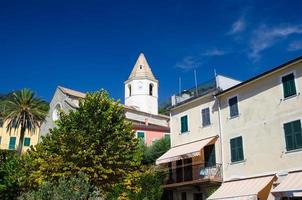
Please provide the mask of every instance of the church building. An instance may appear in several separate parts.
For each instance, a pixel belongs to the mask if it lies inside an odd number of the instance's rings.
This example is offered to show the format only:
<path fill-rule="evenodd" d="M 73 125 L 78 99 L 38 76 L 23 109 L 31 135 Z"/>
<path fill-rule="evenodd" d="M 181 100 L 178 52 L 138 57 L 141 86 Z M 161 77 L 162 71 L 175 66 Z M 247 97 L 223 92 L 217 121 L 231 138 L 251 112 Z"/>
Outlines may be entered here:
<path fill-rule="evenodd" d="M 128 79 L 124 82 L 125 94 L 125 102 L 124 106 L 126 118 L 133 123 L 133 128 L 136 133 L 136 137 L 140 138 L 144 141 L 146 145 L 151 145 L 158 140 L 164 137 L 170 137 L 169 116 L 158 114 L 158 81 L 154 76 L 148 63 L 143 53 L 141 53 L 136 62 Z M 67 112 L 78 108 L 80 98 L 85 98 L 86 94 L 81 92 L 70 89 L 60 86 L 58 86 L 50 103 L 50 107 L 48 115 L 45 122 L 41 127 L 40 132 L 41 136 L 48 134 L 50 129 L 55 127 L 55 121 L 58 120 L 58 111 L 61 110 Z"/>

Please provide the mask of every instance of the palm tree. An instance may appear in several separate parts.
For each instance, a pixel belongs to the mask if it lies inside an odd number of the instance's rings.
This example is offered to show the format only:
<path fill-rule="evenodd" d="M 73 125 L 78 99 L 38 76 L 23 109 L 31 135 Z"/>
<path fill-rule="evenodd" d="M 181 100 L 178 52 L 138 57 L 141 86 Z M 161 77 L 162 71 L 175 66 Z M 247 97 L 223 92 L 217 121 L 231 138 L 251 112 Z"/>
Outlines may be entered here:
<path fill-rule="evenodd" d="M 4 120 L 7 124 L 7 131 L 11 132 L 13 130 L 20 130 L 20 134 L 19 141 L 17 149 L 18 154 L 21 155 L 22 151 L 25 133 L 27 131 L 34 133 L 36 129 L 40 127 L 42 123 L 45 119 L 48 111 L 48 104 L 44 101 L 36 97 L 36 96 L 31 90 L 27 89 L 23 89 L 17 92 L 13 92 L 8 99 L 6 99 L 4 104 L 5 108 L 3 112 Z"/>

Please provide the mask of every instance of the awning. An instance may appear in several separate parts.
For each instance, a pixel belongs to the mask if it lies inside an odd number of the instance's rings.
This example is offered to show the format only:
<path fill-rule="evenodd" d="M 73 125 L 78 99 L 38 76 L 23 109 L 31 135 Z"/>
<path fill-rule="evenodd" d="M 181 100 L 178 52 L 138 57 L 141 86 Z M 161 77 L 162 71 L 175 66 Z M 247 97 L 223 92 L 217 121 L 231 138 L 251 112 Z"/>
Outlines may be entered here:
<path fill-rule="evenodd" d="M 272 190 L 272 193 L 292 193 L 292 196 L 302 196 L 302 172 L 296 172 L 292 173 L 289 173 L 285 178 L 277 187 Z"/>
<path fill-rule="evenodd" d="M 217 136 L 213 137 L 212 137 L 202 140 L 177 146 L 172 148 L 156 160 L 156 164 L 158 165 L 159 164 L 166 163 L 181 159 L 188 158 L 200 155 L 200 150 L 213 141 L 216 140 Z"/>
<path fill-rule="evenodd" d="M 208 199 L 208 200 L 212 200 L 225 199 L 230 200 L 234 199 L 239 200 L 257 200 L 257 196 L 259 192 L 272 182 L 274 176 L 266 176 L 268 177 L 264 177 L 247 179 L 232 181 L 223 183 Z"/>

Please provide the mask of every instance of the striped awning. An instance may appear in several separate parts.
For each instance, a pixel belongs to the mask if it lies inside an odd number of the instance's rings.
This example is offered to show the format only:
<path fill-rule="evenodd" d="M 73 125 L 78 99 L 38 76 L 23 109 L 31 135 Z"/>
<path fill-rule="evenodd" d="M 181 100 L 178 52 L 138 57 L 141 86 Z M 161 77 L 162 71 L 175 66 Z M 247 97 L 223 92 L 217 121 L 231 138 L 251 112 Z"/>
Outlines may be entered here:
<path fill-rule="evenodd" d="M 296 196 L 294 197 L 301 196 L 302 196 L 302 172 L 292 172 L 294 173 L 289 173 L 276 188 L 275 187 L 272 191 L 273 194 L 278 193 L 291 193 L 291 196 Z"/>
<path fill-rule="evenodd" d="M 207 199 L 210 200 L 219 200 L 223 199 L 228 200 L 257 200 L 258 196 L 258 193 L 265 188 L 268 184 L 272 184 L 272 179 L 273 181 L 274 176 L 267 176 L 265 177 L 253 178 L 238 180 L 233 181 L 225 182 Z"/>
<path fill-rule="evenodd" d="M 202 148 L 203 148 L 210 143 L 217 139 L 217 136 L 213 137 L 212 137 L 194 142 L 188 143 L 186 144 L 173 147 L 155 161 L 157 165 L 174 161 L 186 158 L 189 158 L 200 155 L 200 152 Z"/>

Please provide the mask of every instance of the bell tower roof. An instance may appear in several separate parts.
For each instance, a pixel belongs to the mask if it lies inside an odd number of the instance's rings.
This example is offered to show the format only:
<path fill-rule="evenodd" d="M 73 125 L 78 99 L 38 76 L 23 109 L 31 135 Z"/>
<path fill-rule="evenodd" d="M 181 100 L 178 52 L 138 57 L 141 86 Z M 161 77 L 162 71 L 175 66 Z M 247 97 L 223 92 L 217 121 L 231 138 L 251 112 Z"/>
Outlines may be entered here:
<path fill-rule="evenodd" d="M 140 54 L 136 62 L 130 75 L 128 79 L 129 82 L 129 80 L 145 78 L 155 81 L 157 81 L 154 76 L 148 63 L 143 53 L 140 53 Z"/>

